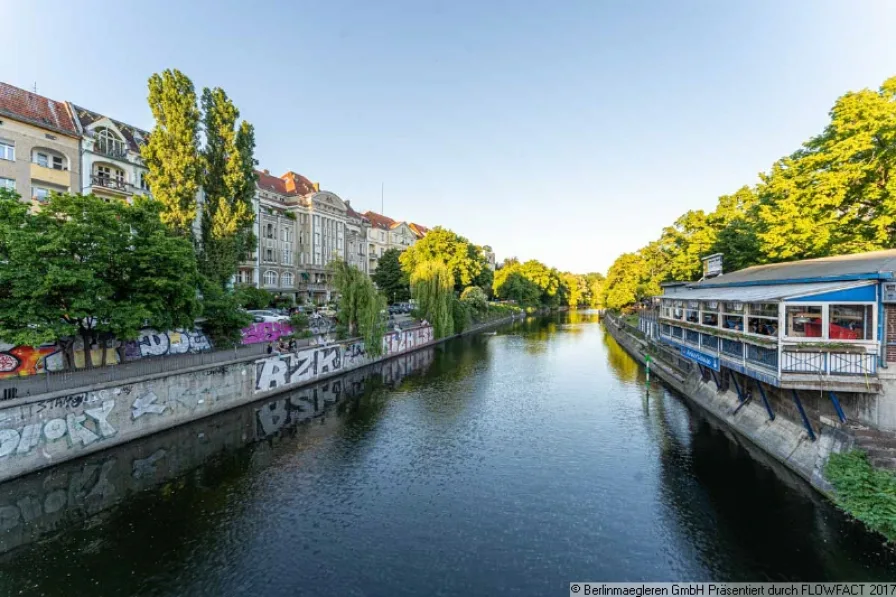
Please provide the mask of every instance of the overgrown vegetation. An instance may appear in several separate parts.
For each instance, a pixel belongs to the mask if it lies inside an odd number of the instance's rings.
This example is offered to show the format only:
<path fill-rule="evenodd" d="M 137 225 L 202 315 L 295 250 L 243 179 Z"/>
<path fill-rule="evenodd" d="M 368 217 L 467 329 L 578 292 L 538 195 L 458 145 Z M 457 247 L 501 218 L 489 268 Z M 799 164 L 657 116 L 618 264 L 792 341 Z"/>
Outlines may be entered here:
<path fill-rule="evenodd" d="M 386 299 L 376 288 L 371 279 L 357 268 L 342 261 L 336 261 L 331 266 L 335 275 L 335 286 L 340 297 L 339 304 L 338 319 L 341 325 L 346 326 L 348 336 L 358 335 L 364 339 L 366 353 L 374 358 L 382 355 L 382 337 L 385 331 L 385 322 L 381 313 L 386 307 Z"/>
<path fill-rule="evenodd" d="M 869 461 L 866 453 L 859 450 L 853 450 L 845 453 L 831 455 L 825 468 L 825 475 L 835 489 L 835 500 L 842 509 L 871 528 L 883 534 L 890 541 L 896 541 L 896 475 L 890 472 L 874 468 Z"/>
<path fill-rule="evenodd" d="M 433 327 L 433 331 L 436 338 L 440 338 L 452 335 L 454 331 L 454 279 L 452 274 L 445 262 L 436 259 L 420 262 L 416 267 L 410 278 L 412 293 L 418 304 L 417 310 L 421 317 L 427 320 Z"/>

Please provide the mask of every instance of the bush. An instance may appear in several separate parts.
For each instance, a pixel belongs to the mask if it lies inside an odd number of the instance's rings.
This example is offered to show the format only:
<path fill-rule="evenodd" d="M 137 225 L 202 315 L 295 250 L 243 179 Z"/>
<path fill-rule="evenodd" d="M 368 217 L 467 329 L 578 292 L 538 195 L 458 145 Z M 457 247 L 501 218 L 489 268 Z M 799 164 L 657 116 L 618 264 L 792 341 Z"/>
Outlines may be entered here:
<path fill-rule="evenodd" d="M 233 293 L 235 299 L 239 305 L 246 309 L 264 309 L 270 307 L 276 297 L 270 292 L 266 290 L 250 286 L 238 286 Z"/>
<path fill-rule="evenodd" d="M 825 475 L 834 487 L 836 503 L 842 509 L 871 528 L 883 534 L 891 541 L 896 541 L 896 475 L 887 471 L 875 469 L 868 460 L 867 454 L 859 450 L 853 450 L 846 453 L 832 454 L 825 467 Z"/>
<path fill-rule="evenodd" d="M 468 327 L 471 321 L 471 309 L 467 302 L 453 298 L 452 303 L 452 315 L 454 330 L 453 330 L 455 334 L 459 334 Z"/>
<path fill-rule="evenodd" d="M 464 289 L 461 295 L 461 299 L 469 308 L 474 314 L 483 314 L 489 309 L 487 294 L 479 286 L 471 286 Z"/>
<path fill-rule="evenodd" d="M 201 325 L 204 332 L 211 338 L 214 345 L 219 348 L 229 345 L 239 344 L 241 340 L 240 330 L 253 322 L 251 316 L 241 309 L 234 293 L 223 290 L 216 284 L 207 279 L 202 280 L 202 315 L 203 321 Z"/>

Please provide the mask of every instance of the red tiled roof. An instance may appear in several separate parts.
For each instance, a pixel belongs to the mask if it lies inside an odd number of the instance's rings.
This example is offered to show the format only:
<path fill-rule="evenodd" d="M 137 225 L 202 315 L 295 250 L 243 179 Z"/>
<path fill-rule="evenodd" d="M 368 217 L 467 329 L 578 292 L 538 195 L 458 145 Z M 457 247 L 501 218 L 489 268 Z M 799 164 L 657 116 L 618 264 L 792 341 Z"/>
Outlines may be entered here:
<path fill-rule="evenodd" d="M 356 212 L 351 206 L 349 201 L 345 201 L 347 212 L 347 217 L 354 217 L 362 220 L 363 221 L 369 221 L 369 219 L 363 214 Z"/>
<path fill-rule="evenodd" d="M 285 181 L 279 177 L 273 176 L 264 171 L 255 170 L 258 177 L 257 186 L 265 190 L 274 192 L 280 194 L 285 195 L 289 194 L 286 189 Z"/>
<path fill-rule="evenodd" d="M 318 189 L 315 184 L 305 177 L 294 172 L 290 171 L 282 175 L 280 178 L 284 181 L 285 187 L 289 194 L 301 195 L 305 195 L 316 192 Z"/>
<path fill-rule="evenodd" d="M 429 228 L 415 223 L 410 223 L 409 226 L 414 233 L 419 237 L 417 238 L 422 238 L 429 230 Z"/>
<path fill-rule="evenodd" d="M 0 82 L 0 114 L 78 138 L 78 132 L 73 119 L 65 103 L 56 101 L 34 93 Z"/>
<path fill-rule="evenodd" d="M 398 222 L 386 216 L 370 211 L 366 211 L 364 215 L 369 219 L 371 226 L 387 230 L 394 226 Z"/>

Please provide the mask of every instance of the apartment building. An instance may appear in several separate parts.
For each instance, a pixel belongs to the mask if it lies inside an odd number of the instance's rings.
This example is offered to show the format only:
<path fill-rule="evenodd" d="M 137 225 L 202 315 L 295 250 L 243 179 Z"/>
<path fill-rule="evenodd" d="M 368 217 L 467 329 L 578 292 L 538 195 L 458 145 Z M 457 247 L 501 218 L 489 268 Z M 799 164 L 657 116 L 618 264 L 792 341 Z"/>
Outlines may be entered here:
<path fill-rule="evenodd" d="M 15 190 L 20 196 L 37 204 L 45 202 L 51 192 L 80 192 L 80 135 L 74 118 L 67 104 L 0 82 L 0 187 Z"/>
<path fill-rule="evenodd" d="M 145 178 L 147 171 L 139 151 L 150 133 L 143 130 L 73 104 L 67 104 L 75 118 L 75 122 L 81 139 L 81 192 L 94 194 L 99 197 L 120 199 L 129 201 L 134 195 L 149 194 L 149 187 Z"/>
<path fill-rule="evenodd" d="M 356 267 L 365 273 L 370 274 L 367 253 L 368 244 L 367 241 L 368 230 L 370 226 L 369 220 L 363 215 L 357 212 L 351 207 L 350 202 L 346 199 L 346 227 L 345 250 L 345 258 L 348 263 Z"/>

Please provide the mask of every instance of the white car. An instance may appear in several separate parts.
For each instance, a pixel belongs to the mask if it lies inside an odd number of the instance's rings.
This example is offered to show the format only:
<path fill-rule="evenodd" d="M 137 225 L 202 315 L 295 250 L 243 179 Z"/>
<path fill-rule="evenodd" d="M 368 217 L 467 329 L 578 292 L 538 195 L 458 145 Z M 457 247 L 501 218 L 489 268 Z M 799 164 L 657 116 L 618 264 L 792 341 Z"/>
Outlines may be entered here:
<path fill-rule="evenodd" d="M 270 322 L 275 323 L 289 323 L 289 317 L 281 315 L 272 311 L 264 310 L 247 310 L 248 313 L 254 317 L 257 321 L 259 320 L 266 323 Z"/>

